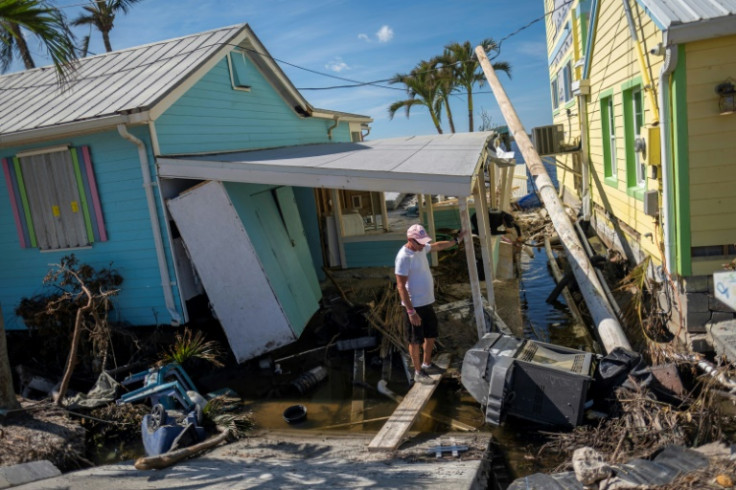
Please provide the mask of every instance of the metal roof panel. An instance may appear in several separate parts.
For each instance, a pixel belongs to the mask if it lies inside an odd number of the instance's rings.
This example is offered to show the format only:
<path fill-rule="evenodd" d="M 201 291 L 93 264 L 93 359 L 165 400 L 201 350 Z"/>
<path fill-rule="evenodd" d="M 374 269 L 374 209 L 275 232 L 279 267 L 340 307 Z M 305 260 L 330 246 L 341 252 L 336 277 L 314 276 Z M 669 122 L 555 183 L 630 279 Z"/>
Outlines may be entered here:
<path fill-rule="evenodd" d="M 230 40 L 246 28 L 246 24 L 240 24 L 193 35 L 80 59 L 73 79 L 63 91 L 59 88 L 54 67 L 44 67 L 0 76 L 0 131 L 0 135 L 15 133 L 62 124 L 110 116 L 134 109 L 146 110 L 154 103 L 162 98 Z"/>
<path fill-rule="evenodd" d="M 705 22 L 723 17 L 732 16 L 736 15 L 736 0 L 637 0 L 641 5 L 651 13 L 664 29 L 670 28 L 675 25 L 687 24 L 697 22 Z"/>
<path fill-rule="evenodd" d="M 476 132 L 396 138 L 355 143 L 336 143 L 296 146 L 235 153 L 157 158 L 161 177 L 220 180 L 278 185 L 292 185 L 319 188 L 341 188 L 357 190 L 419 192 L 463 196 L 471 196 L 473 179 L 485 155 L 485 149 L 493 132 Z"/>

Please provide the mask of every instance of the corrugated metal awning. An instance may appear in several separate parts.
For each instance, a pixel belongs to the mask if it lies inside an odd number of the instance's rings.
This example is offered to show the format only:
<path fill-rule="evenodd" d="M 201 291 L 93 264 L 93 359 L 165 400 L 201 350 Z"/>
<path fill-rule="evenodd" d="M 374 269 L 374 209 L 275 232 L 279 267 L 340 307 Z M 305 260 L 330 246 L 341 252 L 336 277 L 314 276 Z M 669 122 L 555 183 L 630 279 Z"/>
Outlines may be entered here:
<path fill-rule="evenodd" d="M 636 0 L 652 18 L 659 28 L 668 32 L 668 43 L 683 43 L 736 34 L 736 0 Z"/>
<path fill-rule="evenodd" d="M 198 156 L 157 157 L 160 177 L 242 182 L 320 188 L 439 194 L 458 196 L 472 195 L 474 177 L 486 157 L 486 147 L 494 132 L 477 132 L 395 138 L 356 143 L 340 143 L 297 146 L 244 152 Z"/>

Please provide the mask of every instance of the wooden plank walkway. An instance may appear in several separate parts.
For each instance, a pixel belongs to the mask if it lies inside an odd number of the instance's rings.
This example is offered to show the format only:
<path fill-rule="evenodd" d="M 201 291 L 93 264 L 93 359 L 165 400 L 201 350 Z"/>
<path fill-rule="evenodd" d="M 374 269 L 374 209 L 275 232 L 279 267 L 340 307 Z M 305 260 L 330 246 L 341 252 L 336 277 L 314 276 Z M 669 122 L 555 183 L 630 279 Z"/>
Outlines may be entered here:
<path fill-rule="evenodd" d="M 437 387 L 442 376 L 449 365 L 450 359 L 449 354 L 442 354 L 433 362 L 442 369 L 441 373 L 429 375 L 435 382 L 431 384 L 415 383 L 388 420 L 369 444 L 368 449 L 372 451 L 389 450 L 397 449 L 405 435 L 409 430 Z"/>

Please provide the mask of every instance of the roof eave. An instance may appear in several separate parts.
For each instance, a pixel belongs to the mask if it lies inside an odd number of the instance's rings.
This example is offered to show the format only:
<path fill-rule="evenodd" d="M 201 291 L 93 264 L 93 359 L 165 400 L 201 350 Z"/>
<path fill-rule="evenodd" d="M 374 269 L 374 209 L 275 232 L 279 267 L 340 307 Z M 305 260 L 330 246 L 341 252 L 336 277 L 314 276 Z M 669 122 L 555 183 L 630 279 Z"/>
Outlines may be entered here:
<path fill-rule="evenodd" d="M 67 123 L 4 134 L 0 135 L 0 147 L 8 147 L 47 141 L 63 138 L 115 129 L 120 124 L 127 124 L 137 125 L 146 124 L 149 120 L 149 112 L 139 112 L 130 114 L 118 114 L 80 121 L 75 121 Z"/>
<path fill-rule="evenodd" d="M 418 178 L 417 174 L 406 174 L 404 180 L 398 173 L 392 173 L 387 177 L 381 177 L 379 172 L 368 172 L 356 170 L 330 173 L 323 170 L 282 166 L 271 168 L 239 162 L 195 160 L 161 157 L 157 157 L 158 176 L 166 178 L 209 180 L 303 187 L 384 192 L 397 191 L 420 194 L 422 193 L 452 195 L 463 197 L 472 195 L 473 176 L 425 176 Z"/>
<path fill-rule="evenodd" d="M 671 25 L 667 30 L 667 38 L 668 44 L 679 44 L 716 38 L 736 34 L 736 16 L 730 15 L 713 19 L 705 20 L 691 23 Z"/>
<path fill-rule="evenodd" d="M 333 120 L 337 118 L 341 121 L 348 122 L 370 123 L 374 122 L 372 117 L 362 115 L 322 109 L 314 108 L 311 113 L 312 117 Z"/>

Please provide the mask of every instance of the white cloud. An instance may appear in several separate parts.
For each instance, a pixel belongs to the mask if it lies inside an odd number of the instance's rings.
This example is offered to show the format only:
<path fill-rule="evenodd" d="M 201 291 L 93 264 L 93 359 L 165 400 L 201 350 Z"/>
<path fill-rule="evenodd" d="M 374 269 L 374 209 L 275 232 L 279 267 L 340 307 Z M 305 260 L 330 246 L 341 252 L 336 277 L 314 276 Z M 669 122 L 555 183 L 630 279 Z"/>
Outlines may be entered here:
<path fill-rule="evenodd" d="M 390 41 L 394 35 L 394 31 L 387 25 L 383 25 L 376 34 L 379 42 L 385 43 Z"/>
<path fill-rule="evenodd" d="M 543 42 L 531 42 L 527 41 L 518 43 L 516 47 L 516 51 L 521 54 L 531 56 L 533 57 L 547 59 L 546 44 Z"/>
<path fill-rule="evenodd" d="M 368 35 L 364 34 L 365 33 L 361 33 L 357 35 L 358 39 L 368 42 L 371 42 L 371 40 Z"/>
<path fill-rule="evenodd" d="M 341 72 L 345 70 L 349 70 L 350 68 L 340 57 L 336 57 L 325 65 L 325 68 L 331 71 L 337 72 Z"/>

